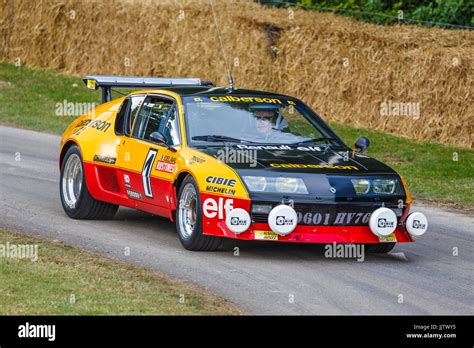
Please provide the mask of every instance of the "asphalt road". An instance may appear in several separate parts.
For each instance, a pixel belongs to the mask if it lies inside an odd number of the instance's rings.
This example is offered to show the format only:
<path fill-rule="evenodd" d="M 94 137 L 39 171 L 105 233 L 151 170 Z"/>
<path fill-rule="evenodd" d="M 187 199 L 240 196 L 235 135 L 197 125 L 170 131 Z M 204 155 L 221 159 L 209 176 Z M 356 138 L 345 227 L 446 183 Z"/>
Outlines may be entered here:
<path fill-rule="evenodd" d="M 248 313 L 261 314 L 474 314 L 473 276 L 474 272 L 474 219 L 467 215 L 426 207 L 419 209 L 427 215 L 430 224 L 429 231 L 415 243 L 397 245 L 391 253 L 386 255 L 367 255 L 362 263 L 352 259 L 325 259 L 324 246 L 253 242 L 239 243 L 239 256 L 234 255 L 232 241 L 221 252 L 189 252 L 182 248 L 176 235 L 174 224 L 162 218 L 124 208 L 120 209 L 113 221 L 81 221 L 69 219 L 63 211 L 59 197 L 59 172 L 57 164 L 59 137 L 39 133 L 0 126 L 0 227 L 15 229 L 28 234 L 77 246 L 115 258 L 121 259 L 192 282 L 232 301 Z M 458 248 L 458 255 L 453 255 L 453 248 Z M 124 255 L 127 247 L 131 255 Z"/>

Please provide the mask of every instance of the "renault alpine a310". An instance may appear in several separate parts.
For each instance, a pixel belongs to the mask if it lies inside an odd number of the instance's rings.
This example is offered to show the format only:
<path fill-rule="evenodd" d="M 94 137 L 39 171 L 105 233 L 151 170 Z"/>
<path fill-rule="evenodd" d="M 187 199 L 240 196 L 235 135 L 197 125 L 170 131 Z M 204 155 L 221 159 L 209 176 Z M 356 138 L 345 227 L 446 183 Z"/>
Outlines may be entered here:
<path fill-rule="evenodd" d="M 317 113 L 298 99 L 284 95 L 252 90 L 215 87 L 212 83 L 197 79 L 90 76 L 83 79 L 90 89 L 102 89 L 102 104 L 72 122 L 62 136 L 59 164 L 61 173 L 59 194 L 66 214 L 74 219 L 107 219 L 113 217 L 120 205 L 167 217 L 176 223 L 177 234 L 183 246 L 190 250 L 215 250 L 224 238 L 309 243 L 364 243 L 368 252 L 389 252 L 397 242 L 411 242 L 427 230 L 427 220 L 421 212 L 410 212 L 411 198 L 404 179 L 388 166 L 364 154 L 370 142 L 365 138 L 360 138 L 351 150 Z M 111 89 L 122 88 L 143 88 L 112 101 Z"/>

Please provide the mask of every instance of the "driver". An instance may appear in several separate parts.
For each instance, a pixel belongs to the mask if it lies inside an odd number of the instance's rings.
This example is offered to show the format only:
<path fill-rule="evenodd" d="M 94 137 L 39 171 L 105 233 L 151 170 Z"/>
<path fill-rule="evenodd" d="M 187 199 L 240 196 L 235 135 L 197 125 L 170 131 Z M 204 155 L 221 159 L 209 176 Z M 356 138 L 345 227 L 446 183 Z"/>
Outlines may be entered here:
<path fill-rule="evenodd" d="M 268 105 L 254 105 L 249 108 L 255 118 L 255 129 L 259 136 L 267 137 L 272 131 L 272 130 L 277 128 L 276 124 L 279 114 L 279 110 L 278 106 Z"/>

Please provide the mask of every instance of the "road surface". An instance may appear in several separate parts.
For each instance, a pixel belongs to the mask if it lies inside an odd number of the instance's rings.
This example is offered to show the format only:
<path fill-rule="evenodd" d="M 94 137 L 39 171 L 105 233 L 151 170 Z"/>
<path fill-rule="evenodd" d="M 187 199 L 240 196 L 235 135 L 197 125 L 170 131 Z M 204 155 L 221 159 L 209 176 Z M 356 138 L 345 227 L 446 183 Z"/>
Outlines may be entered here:
<path fill-rule="evenodd" d="M 59 137 L 35 132 L 0 126 L 0 227 L 18 230 L 26 234 L 77 246 L 111 257 L 120 259 L 194 283 L 232 301 L 249 314 L 296 314 L 311 315 L 336 314 L 474 314 L 473 275 L 474 271 L 474 219 L 466 214 L 444 211 L 437 208 L 423 207 L 419 209 L 427 215 L 430 226 L 428 232 L 415 243 L 397 245 L 391 253 L 386 255 L 367 255 L 362 263 L 352 259 L 329 259 L 324 257 L 324 247 L 320 245 L 307 245 L 247 242 L 235 244 L 231 240 L 221 252 L 190 252 L 182 248 L 177 237 L 174 224 L 163 218 L 124 208 L 111 221 L 81 221 L 69 219 L 63 211 L 59 197 L 59 173 L 57 165 Z M 234 245 L 239 246 L 239 256 L 234 255 Z"/>

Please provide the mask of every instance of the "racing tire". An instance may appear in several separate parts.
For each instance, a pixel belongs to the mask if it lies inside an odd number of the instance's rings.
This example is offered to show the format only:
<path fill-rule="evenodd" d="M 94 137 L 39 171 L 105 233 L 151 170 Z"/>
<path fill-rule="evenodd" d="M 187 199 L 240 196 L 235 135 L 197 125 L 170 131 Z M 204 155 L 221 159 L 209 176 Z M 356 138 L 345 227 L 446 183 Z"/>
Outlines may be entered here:
<path fill-rule="evenodd" d="M 60 176 L 60 192 L 61 202 L 64 210 L 69 217 L 75 219 L 111 219 L 116 213 L 118 209 L 118 205 L 111 204 L 94 199 L 89 192 L 86 184 L 85 173 L 81 154 L 79 149 L 75 144 L 67 150 L 61 165 Z"/>
<path fill-rule="evenodd" d="M 368 244 L 365 245 L 365 251 L 369 253 L 376 253 L 378 254 L 391 252 L 390 251 L 395 247 L 396 243 L 394 242 L 390 242 L 386 243 Z"/>
<path fill-rule="evenodd" d="M 222 242 L 222 238 L 203 234 L 202 223 L 202 207 L 200 195 L 198 187 L 194 179 L 190 174 L 183 181 L 179 189 L 178 196 L 178 205 L 176 213 L 176 226 L 179 238 L 181 243 L 185 249 L 193 251 L 214 251 L 218 249 Z"/>

